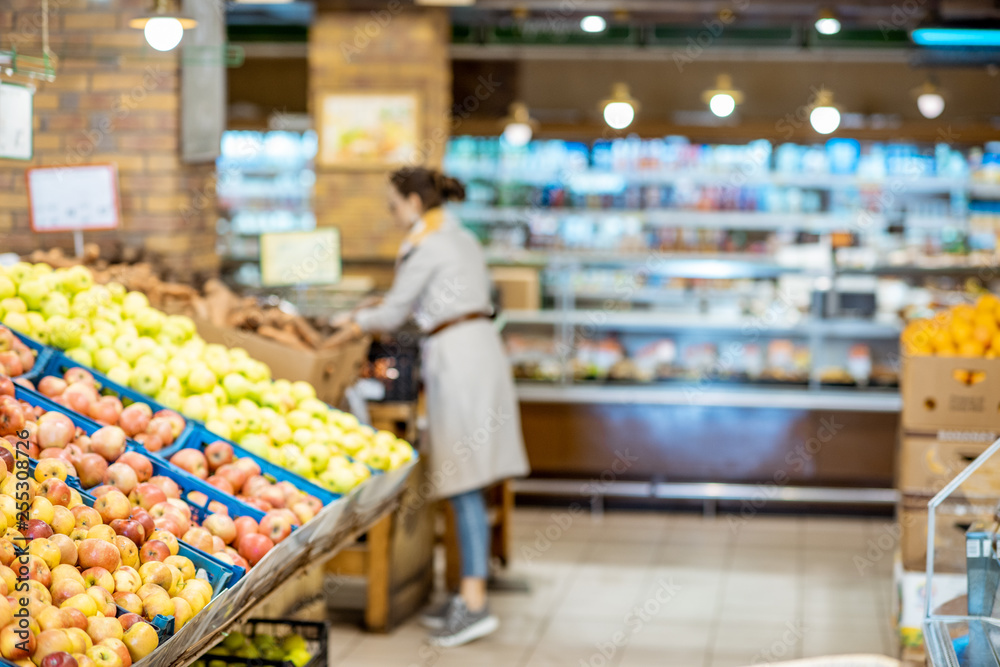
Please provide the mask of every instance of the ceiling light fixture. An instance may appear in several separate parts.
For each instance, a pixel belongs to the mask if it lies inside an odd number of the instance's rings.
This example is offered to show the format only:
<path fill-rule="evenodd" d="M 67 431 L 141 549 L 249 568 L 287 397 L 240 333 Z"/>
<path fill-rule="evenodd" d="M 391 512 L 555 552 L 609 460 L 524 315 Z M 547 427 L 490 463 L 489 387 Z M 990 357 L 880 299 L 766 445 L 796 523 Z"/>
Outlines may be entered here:
<path fill-rule="evenodd" d="M 713 114 L 719 117 L 727 117 L 731 115 L 737 106 L 743 102 L 743 96 L 742 92 L 734 89 L 729 74 L 718 74 L 715 88 L 704 91 L 701 98 L 709 107 Z"/>
<path fill-rule="evenodd" d="M 911 31 L 910 36 L 912 41 L 916 44 L 927 47 L 1000 47 L 1000 27 L 993 23 L 992 27 L 932 26 L 918 27 Z"/>
<path fill-rule="evenodd" d="M 196 27 L 197 21 L 170 10 L 168 0 L 156 0 L 153 13 L 148 15 L 133 19 L 128 23 L 131 28 L 143 30 L 146 41 L 153 49 L 165 52 L 174 49 L 182 40 L 184 31 Z"/>
<path fill-rule="evenodd" d="M 624 129 L 632 123 L 639 106 L 638 102 L 630 96 L 628 84 L 620 82 L 613 84 L 611 97 L 601 102 L 605 122 L 614 129 L 619 130 Z"/>
<path fill-rule="evenodd" d="M 820 89 L 817 94 L 810 113 L 809 119 L 813 129 L 821 134 L 830 134 L 836 130 L 839 126 L 841 121 L 841 115 L 838 109 L 834 106 L 833 99 L 833 93 L 825 89 Z"/>
<path fill-rule="evenodd" d="M 602 17 L 598 15 L 590 15 L 582 18 L 580 22 L 580 27 L 584 32 L 591 33 L 599 33 L 605 31 L 607 24 L 606 20 Z"/>
<path fill-rule="evenodd" d="M 538 126 L 538 122 L 531 118 L 526 104 L 519 102 L 513 102 L 509 108 L 509 115 L 502 120 L 504 127 L 502 137 L 507 144 L 516 147 L 522 147 L 529 142 Z"/>
<path fill-rule="evenodd" d="M 916 88 L 912 91 L 916 98 L 917 106 L 920 112 L 925 118 L 934 119 L 938 117 L 943 113 L 945 106 L 945 100 L 940 90 L 930 81 L 925 81 L 922 85 Z"/>
<path fill-rule="evenodd" d="M 816 30 L 821 34 L 829 36 L 834 35 L 840 32 L 842 26 L 840 21 L 832 10 L 828 8 L 823 8 L 819 13 L 814 25 Z"/>

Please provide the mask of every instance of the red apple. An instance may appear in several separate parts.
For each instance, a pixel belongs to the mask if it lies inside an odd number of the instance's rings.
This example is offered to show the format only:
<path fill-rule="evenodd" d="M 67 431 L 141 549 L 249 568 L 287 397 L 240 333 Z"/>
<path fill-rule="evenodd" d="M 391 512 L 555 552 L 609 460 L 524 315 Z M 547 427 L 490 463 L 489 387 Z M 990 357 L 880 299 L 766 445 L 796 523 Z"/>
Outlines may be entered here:
<path fill-rule="evenodd" d="M 185 418 L 175 411 L 164 409 L 155 413 L 154 417 L 167 419 L 172 424 L 172 439 L 174 440 L 181 435 L 186 425 L 186 421 Z"/>
<path fill-rule="evenodd" d="M 15 397 L 15 387 L 14 383 L 8 375 L 0 375 L 0 395 L 6 395 L 11 397 Z"/>
<path fill-rule="evenodd" d="M 165 446 L 172 444 L 174 440 L 172 425 L 168 419 L 161 417 L 154 417 L 149 423 L 145 431 L 148 435 L 158 437 Z"/>
<path fill-rule="evenodd" d="M 259 527 L 259 533 L 263 534 L 276 544 L 287 538 L 291 534 L 293 521 L 285 512 L 275 510 L 267 513 L 260 522 Z"/>
<path fill-rule="evenodd" d="M 227 479 L 230 483 L 235 491 L 240 491 L 248 478 L 247 472 L 231 462 L 220 466 L 215 471 L 215 476 Z"/>
<path fill-rule="evenodd" d="M 133 491 L 139 483 L 136 471 L 130 466 L 124 463 L 117 462 L 110 465 L 105 473 L 104 479 L 104 483 L 114 486 L 124 494 L 127 495 Z"/>
<path fill-rule="evenodd" d="M 170 460 L 170 463 L 203 480 L 208 477 L 208 464 L 205 457 L 201 452 L 194 449 L 185 448 L 173 455 Z"/>
<path fill-rule="evenodd" d="M 24 430 L 25 424 L 25 415 L 22 406 L 14 399 L 8 396 L 0 396 L 0 436 L 15 435 Z"/>
<path fill-rule="evenodd" d="M 142 524 L 133 519 L 128 518 L 126 519 L 116 519 L 111 522 L 110 526 L 117 534 L 125 537 L 132 541 L 135 545 L 140 546 L 145 542 L 145 529 Z"/>
<path fill-rule="evenodd" d="M 261 474 L 261 468 L 254 460 L 249 457 L 246 457 L 235 460 L 234 465 L 236 465 L 246 472 L 248 478 Z"/>
<path fill-rule="evenodd" d="M 243 494 L 252 497 L 259 497 L 263 491 L 272 487 L 272 483 L 263 476 L 256 474 L 248 478 L 243 486 L 242 490 Z M 283 495 L 279 493 L 280 494 L 283 500 Z"/>
<path fill-rule="evenodd" d="M 149 405 L 139 402 L 130 405 L 123 410 L 118 421 L 119 424 L 129 437 L 133 437 L 145 431 L 152 417 L 152 411 Z"/>
<path fill-rule="evenodd" d="M 83 505 L 78 505 L 70 509 L 76 520 L 76 527 L 88 530 L 94 526 L 102 524 L 101 516 L 99 512 L 93 508 Z"/>
<path fill-rule="evenodd" d="M 84 415 L 89 414 L 90 406 L 99 399 L 99 395 L 93 385 L 79 382 L 71 382 L 60 398 L 73 410 Z"/>
<path fill-rule="evenodd" d="M 94 508 L 100 515 L 104 523 L 109 524 L 116 519 L 124 519 L 128 517 L 131 511 L 132 507 L 127 497 L 121 491 L 113 490 L 94 500 Z"/>
<path fill-rule="evenodd" d="M 174 480 L 164 476 L 155 476 L 150 478 L 149 482 L 159 487 L 165 494 L 169 498 L 181 498 L 181 489 Z"/>
<path fill-rule="evenodd" d="M 140 523 L 144 530 L 144 535 L 148 535 L 152 533 L 155 528 L 155 523 L 151 515 L 143 507 L 134 507 L 130 514 L 130 518 Z"/>
<path fill-rule="evenodd" d="M 90 444 L 92 451 L 100 455 L 110 463 L 116 461 L 125 451 L 127 442 L 124 430 L 117 426 L 105 426 L 100 429 L 91 435 L 91 442 Z"/>
<path fill-rule="evenodd" d="M 121 661 L 122 667 L 131 667 L 132 661 L 129 650 L 122 640 L 117 637 L 107 637 L 99 642 L 99 645 L 111 648 L 118 656 Z M 121 630 L 121 626 L 117 619 L 115 621 L 118 625 Z"/>
<path fill-rule="evenodd" d="M 268 503 L 275 508 L 283 508 L 285 505 L 285 497 L 281 490 L 275 486 L 268 486 L 260 491 L 257 495 L 260 499 Z"/>
<path fill-rule="evenodd" d="M 248 561 L 251 566 L 256 564 L 274 547 L 274 543 L 266 536 L 256 533 L 250 533 L 243 536 L 240 540 L 237 546 L 240 555 Z"/>
<path fill-rule="evenodd" d="M 227 495 L 235 495 L 235 489 L 228 479 L 220 476 L 212 475 L 205 480 L 211 485 Z"/>
<path fill-rule="evenodd" d="M 135 624 L 144 621 L 139 613 L 126 613 L 119 617 L 118 619 L 124 631 L 126 632 Z"/>
<path fill-rule="evenodd" d="M 103 396 L 90 406 L 89 416 L 95 420 L 105 425 L 110 425 L 117 424 L 123 409 L 122 403 L 120 399 L 114 396 Z"/>
<path fill-rule="evenodd" d="M 212 535 L 208 530 L 198 527 L 193 527 L 184 534 L 181 539 L 186 543 L 209 554 L 214 553 L 214 543 L 212 539 Z"/>
<path fill-rule="evenodd" d="M 98 539 L 84 539 L 78 546 L 78 560 L 79 566 L 85 569 L 93 567 L 102 567 L 110 572 L 114 572 L 120 565 L 121 557 L 118 549 L 114 544 Z"/>
<path fill-rule="evenodd" d="M 143 446 L 148 452 L 157 452 L 163 449 L 165 445 L 160 437 L 156 435 L 144 432 L 139 434 L 134 437 L 134 440 Z"/>
<path fill-rule="evenodd" d="M 237 536 L 237 526 L 233 519 L 224 515 L 212 514 L 203 521 L 203 528 L 213 535 L 219 537 L 226 544 L 233 543 Z"/>
<path fill-rule="evenodd" d="M 56 652 L 46 655 L 40 662 L 38 667 L 80 667 L 78 662 L 69 652 Z"/>
<path fill-rule="evenodd" d="M 63 379 L 56 376 L 47 376 L 40 379 L 37 386 L 38 391 L 49 398 L 55 398 L 62 395 L 68 386 L 68 383 Z"/>
<path fill-rule="evenodd" d="M 95 381 L 93 375 L 86 369 L 79 367 L 74 367 L 67 370 L 63 376 L 67 383 L 72 384 L 76 382 L 81 382 L 90 386 L 95 386 Z"/>
<path fill-rule="evenodd" d="M 153 561 L 157 561 L 161 562 L 171 555 L 168 545 L 163 541 L 156 539 L 152 539 L 143 544 L 139 552 L 139 559 L 142 564 Z"/>
<path fill-rule="evenodd" d="M 76 431 L 76 427 L 68 416 L 57 412 L 48 412 L 39 418 L 38 443 L 41 448 L 57 447 L 61 448 L 66 446 L 72 441 Z"/>
<path fill-rule="evenodd" d="M 166 502 L 167 497 L 161 488 L 149 482 L 139 484 L 129 496 L 133 504 L 148 510 L 157 504 Z"/>
<path fill-rule="evenodd" d="M 214 471 L 221 466 L 226 464 L 233 463 L 234 455 L 232 446 L 226 442 L 221 440 L 209 444 L 205 447 L 204 452 L 206 458 L 210 469 Z"/>
<path fill-rule="evenodd" d="M 140 483 L 148 482 L 153 474 L 153 465 L 149 458 L 139 452 L 127 451 L 116 462 L 126 464 L 134 470 Z"/>
<path fill-rule="evenodd" d="M 78 475 L 82 486 L 86 489 L 88 489 L 102 483 L 109 464 L 101 455 L 92 452 L 83 454 L 79 459 L 79 463 L 76 466 Z"/>
<path fill-rule="evenodd" d="M 92 567 L 85 570 L 81 573 L 84 579 L 84 584 L 88 589 L 93 586 L 99 586 L 109 591 L 115 590 L 115 579 L 111 573 L 106 569 L 102 567 Z"/>
<path fill-rule="evenodd" d="M 258 533 L 259 529 L 258 523 L 251 517 L 241 516 L 234 519 L 234 524 L 237 534 L 233 541 L 234 544 L 238 544 L 240 540 L 244 535 Z"/>
<path fill-rule="evenodd" d="M 24 537 L 30 540 L 41 538 L 47 539 L 53 536 L 54 532 L 50 526 L 42 520 L 36 519 L 29 519 L 26 523 L 26 527 L 23 533 Z"/>

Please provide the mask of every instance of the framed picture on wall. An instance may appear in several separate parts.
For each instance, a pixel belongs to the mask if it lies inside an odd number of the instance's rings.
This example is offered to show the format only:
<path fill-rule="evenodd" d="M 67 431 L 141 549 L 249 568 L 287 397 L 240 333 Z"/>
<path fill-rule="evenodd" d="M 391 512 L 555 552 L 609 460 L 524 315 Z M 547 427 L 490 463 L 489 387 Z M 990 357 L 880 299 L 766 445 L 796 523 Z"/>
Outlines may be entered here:
<path fill-rule="evenodd" d="M 420 99 L 416 93 L 408 92 L 323 93 L 317 100 L 316 118 L 319 141 L 317 164 L 322 167 L 364 169 L 382 169 L 419 159 L 420 127 Z"/>

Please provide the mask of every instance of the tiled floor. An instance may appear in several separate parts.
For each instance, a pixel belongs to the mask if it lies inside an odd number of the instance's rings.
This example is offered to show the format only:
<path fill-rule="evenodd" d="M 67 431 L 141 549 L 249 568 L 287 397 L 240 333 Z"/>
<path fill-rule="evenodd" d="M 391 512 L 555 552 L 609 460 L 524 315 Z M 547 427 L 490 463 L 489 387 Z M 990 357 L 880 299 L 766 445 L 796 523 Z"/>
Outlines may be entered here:
<path fill-rule="evenodd" d="M 615 667 L 737 667 L 805 657 L 847 653 L 890 653 L 894 650 L 890 630 L 891 552 L 861 571 L 854 557 L 865 558 L 871 541 L 889 525 L 881 520 L 753 517 L 744 522 L 724 516 L 708 520 L 699 516 L 658 513 L 608 513 L 598 520 L 585 513 L 571 517 L 556 510 L 517 510 L 515 559 L 507 575 L 529 581 L 531 592 L 495 594 L 491 602 L 502 623 L 497 634 L 462 648 L 438 651 L 423 644 L 424 632 L 412 621 L 389 636 L 368 635 L 350 626 L 336 626 L 332 632 L 330 665 L 336 667 Z"/>

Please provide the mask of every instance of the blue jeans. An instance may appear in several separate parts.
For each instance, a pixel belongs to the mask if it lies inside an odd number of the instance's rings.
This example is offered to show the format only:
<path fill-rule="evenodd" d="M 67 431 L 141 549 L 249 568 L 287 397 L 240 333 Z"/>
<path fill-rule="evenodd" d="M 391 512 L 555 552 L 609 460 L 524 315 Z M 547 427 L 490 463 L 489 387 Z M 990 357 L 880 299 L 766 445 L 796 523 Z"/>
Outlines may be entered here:
<path fill-rule="evenodd" d="M 456 529 L 461 553 L 462 577 L 487 579 L 490 548 L 490 532 L 482 490 L 477 489 L 449 498 L 454 510 Z"/>

